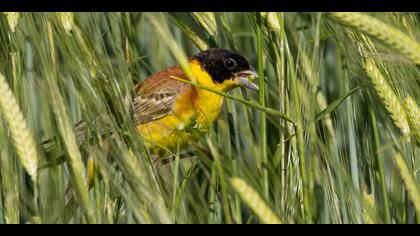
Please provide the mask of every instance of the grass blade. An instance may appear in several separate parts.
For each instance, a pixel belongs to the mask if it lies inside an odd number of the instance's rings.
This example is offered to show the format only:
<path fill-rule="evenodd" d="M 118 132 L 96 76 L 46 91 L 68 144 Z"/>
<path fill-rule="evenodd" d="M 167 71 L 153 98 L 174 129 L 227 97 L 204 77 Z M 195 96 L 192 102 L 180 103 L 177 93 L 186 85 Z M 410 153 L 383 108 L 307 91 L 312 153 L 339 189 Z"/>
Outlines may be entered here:
<path fill-rule="evenodd" d="M 322 119 L 333 111 L 343 102 L 349 97 L 357 91 L 357 90 L 361 88 L 359 86 L 349 91 L 341 97 L 336 100 L 328 105 L 328 106 L 319 113 L 318 113 L 316 117 L 316 121 L 322 120 Z"/>

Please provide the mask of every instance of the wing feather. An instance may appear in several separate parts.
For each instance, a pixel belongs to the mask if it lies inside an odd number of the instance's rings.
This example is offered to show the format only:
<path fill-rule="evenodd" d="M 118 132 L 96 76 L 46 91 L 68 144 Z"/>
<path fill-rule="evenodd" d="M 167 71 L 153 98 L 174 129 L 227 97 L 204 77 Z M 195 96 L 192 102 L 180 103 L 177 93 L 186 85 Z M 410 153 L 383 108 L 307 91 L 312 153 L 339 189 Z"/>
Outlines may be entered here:
<path fill-rule="evenodd" d="M 182 79 L 187 79 L 187 78 L 179 66 L 175 66 L 163 71 L 157 73 L 149 77 L 136 87 L 136 95 L 133 102 L 134 119 L 137 125 L 146 123 L 160 119 L 171 113 L 173 109 L 177 97 L 187 89 L 191 88 L 192 86 L 181 81 L 171 78 L 172 75 Z"/>

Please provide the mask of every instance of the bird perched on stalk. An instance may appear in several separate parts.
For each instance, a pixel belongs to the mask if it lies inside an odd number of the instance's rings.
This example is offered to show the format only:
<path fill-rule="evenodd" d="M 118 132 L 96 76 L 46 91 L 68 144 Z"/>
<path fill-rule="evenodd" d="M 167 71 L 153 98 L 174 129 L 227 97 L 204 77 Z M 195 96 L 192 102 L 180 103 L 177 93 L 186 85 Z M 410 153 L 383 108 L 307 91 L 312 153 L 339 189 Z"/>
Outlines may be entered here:
<path fill-rule="evenodd" d="M 135 123 L 140 134 L 147 140 L 174 151 L 178 145 L 185 147 L 190 140 L 195 140 L 205 134 L 212 123 L 218 119 L 222 109 L 224 97 L 211 91 L 181 81 L 189 79 L 178 65 L 154 74 L 136 86 L 133 108 Z M 191 68 L 193 78 L 197 84 L 219 92 L 227 92 L 236 87 L 240 86 L 258 91 L 258 86 L 249 81 L 249 76 L 257 77 L 257 73 L 244 57 L 237 53 L 229 50 L 218 48 L 211 48 L 195 55 L 188 60 Z M 159 153 L 160 149 L 152 146 L 151 150 Z"/>
<path fill-rule="evenodd" d="M 227 92 L 239 86 L 258 91 L 258 86 L 252 82 L 252 78 L 258 77 L 257 73 L 244 57 L 237 53 L 226 49 L 218 48 L 212 48 L 201 52 L 189 58 L 189 63 L 194 81 L 190 80 L 179 65 L 167 68 L 150 76 L 135 86 L 133 100 L 132 115 L 139 134 L 144 138 L 146 145 L 153 154 L 164 155 L 165 150 L 175 151 L 178 147 L 183 148 L 187 146 L 190 141 L 195 141 L 206 133 L 211 125 L 216 121 L 221 113 L 224 97 L 214 92 Z M 76 132 L 79 140 L 84 139 L 85 122 L 81 121 L 76 127 Z M 196 83 L 197 87 L 191 83 Z"/>

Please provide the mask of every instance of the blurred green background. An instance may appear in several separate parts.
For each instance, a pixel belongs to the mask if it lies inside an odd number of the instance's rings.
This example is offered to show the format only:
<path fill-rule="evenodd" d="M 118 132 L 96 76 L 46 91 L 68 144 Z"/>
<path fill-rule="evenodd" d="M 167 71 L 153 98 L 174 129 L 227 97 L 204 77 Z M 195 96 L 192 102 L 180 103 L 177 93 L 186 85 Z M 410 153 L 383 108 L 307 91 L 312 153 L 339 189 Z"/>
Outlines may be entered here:
<path fill-rule="evenodd" d="M 0 146 L 0 223 L 420 223 L 419 155 L 420 107 L 420 14 L 414 13 L 201 13 L 1 13 L 0 18 L 0 72 L 6 80 L 1 81 Z M 209 47 L 221 47 L 240 52 L 262 75 L 266 82 L 259 94 L 241 89 L 234 90 L 226 100 L 222 115 L 207 136 L 186 150 L 166 156 L 174 160 L 155 171 L 129 114 L 133 86 L 154 73 L 183 61 L 198 52 Z M 96 117 L 103 112 L 110 115 L 111 134 L 100 135 Z M 94 160 L 95 184 L 89 190 L 85 179 L 88 160 Z M 86 121 L 85 141 L 78 143 L 74 125 L 82 119 Z M 74 191 L 66 191 L 69 182 Z"/>

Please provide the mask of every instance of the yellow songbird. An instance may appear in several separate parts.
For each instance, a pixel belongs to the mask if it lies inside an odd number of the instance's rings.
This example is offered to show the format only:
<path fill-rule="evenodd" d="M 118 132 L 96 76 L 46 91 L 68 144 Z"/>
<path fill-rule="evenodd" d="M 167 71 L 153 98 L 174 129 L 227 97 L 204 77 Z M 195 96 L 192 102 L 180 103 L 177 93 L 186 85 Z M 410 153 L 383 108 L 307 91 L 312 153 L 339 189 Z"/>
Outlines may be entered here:
<path fill-rule="evenodd" d="M 159 152 L 159 145 L 171 150 L 175 150 L 178 145 L 185 147 L 190 140 L 195 140 L 205 134 L 212 123 L 218 119 L 222 109 L 224 97 L 206 89 L 197 87 L 181 80 L 190 80 L 179 66 L 174 66 L 154 74 L 137 85 L 135 89 L 134 105 L 133 109 L 135 122 L 140 135 L 151 144 L 147 144 L 152 151 Z M 244 57 L 237 53 L 226 49 L 212 48 L 194 55 L 188 60 L 192 71 L 192 75 L 198 84 L 219 92 L 227 92 L 236 87 L 241 86 L 258 91 L 258 86 L 249 80 L 249 76 L 257 77 L 257 73 Z"/>

